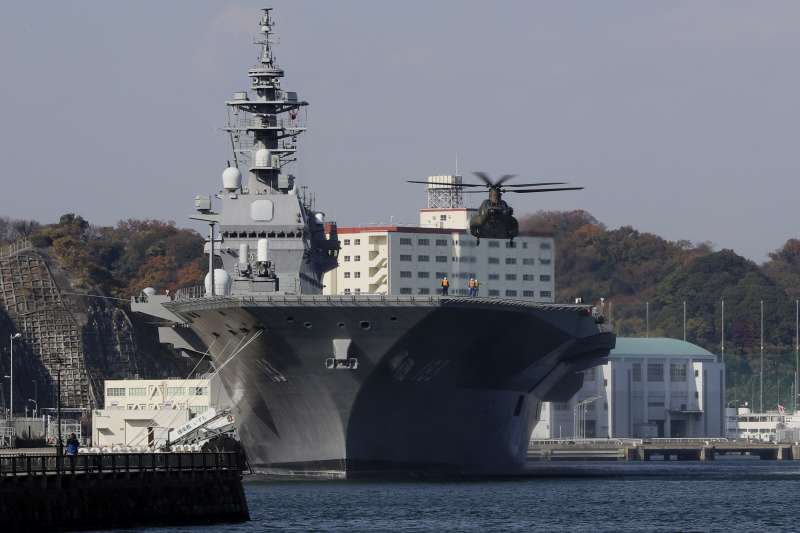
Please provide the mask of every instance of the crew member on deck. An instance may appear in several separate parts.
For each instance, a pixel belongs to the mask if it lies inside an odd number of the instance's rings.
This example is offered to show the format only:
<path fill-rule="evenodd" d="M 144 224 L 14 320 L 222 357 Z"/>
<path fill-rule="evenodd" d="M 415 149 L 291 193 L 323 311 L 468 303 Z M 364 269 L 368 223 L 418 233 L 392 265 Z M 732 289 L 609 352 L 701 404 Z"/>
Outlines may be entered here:
<path fill-rule="evenodd" d="M 444 296 L 448 295 L 449 285 L 449 281 L 447 277 L 445 275 L 441 281 L 441 285 L 442 295 Z"/>

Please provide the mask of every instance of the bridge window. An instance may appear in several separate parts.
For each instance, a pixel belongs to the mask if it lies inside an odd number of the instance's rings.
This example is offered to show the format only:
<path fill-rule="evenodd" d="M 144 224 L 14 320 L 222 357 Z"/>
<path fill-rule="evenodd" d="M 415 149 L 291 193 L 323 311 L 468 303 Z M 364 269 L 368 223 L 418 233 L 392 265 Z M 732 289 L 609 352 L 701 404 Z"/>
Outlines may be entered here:
<path fill-rule="evenodd" d="M 412 245 L 412 239 L 410 238 L 400 238 L 399 241 L 400 245 Z"/>
<path fill-rule="evenodd" d="M 435 243 L 437 247 L 438 246 L 447 246 L 448 244 L 448 240 L 446 239 L 436 239 Z"/>

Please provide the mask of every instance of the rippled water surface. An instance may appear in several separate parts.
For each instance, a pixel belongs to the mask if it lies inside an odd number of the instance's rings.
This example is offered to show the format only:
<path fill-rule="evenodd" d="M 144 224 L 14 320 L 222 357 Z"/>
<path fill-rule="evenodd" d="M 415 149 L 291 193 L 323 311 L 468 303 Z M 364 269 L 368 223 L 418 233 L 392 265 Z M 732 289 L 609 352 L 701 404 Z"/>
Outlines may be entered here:
<path fill-rule="evenodd" d="M 248 523 L 198 529 L 202 531 L 494 531 L 765 531 L 800 530 L 800 462 L 740 461 L 718 461 L 712 464 L 688 463 L 600 463 L 550 466 L 538 469 L 538 476 L 521 479 L 400 482 L 289 481 L 279 482 L 250 478 L 245 485 L 252 520 Z M 147 529 L 162 532 L 195 531 L 199 528 Z"/>

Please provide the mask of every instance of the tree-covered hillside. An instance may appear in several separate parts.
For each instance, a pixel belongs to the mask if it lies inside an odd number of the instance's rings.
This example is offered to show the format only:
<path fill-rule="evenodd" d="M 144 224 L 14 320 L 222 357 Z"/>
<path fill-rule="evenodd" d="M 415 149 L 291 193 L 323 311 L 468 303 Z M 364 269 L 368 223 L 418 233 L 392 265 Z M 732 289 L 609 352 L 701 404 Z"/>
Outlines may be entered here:
<path fill-rule="evenodd" d="M 728 369 L 729 401 L 758 401 L 761 344 L 760 305 L 764 305 L 764 327 L 765 407 L 774 408 L 777 403 L 791 405 L 795 363 L 795 302 L 800 293 L 800 240 L 791 239 L 764 264 L 758 265 L 730 250 L 714 251 L 709 243 L 694 244 L 689 241 L 670 241 L 653 234 L 640 232 L 628 226 L 610 230 L 586 211 L 541 212 L 520 220 L 522 231 L 550 231 L 556 235 L 556 289 L 559 301 L 569 301 L 576 297 L 595 302 L 604 297 L 611 305 L 609 309 L 617 334 L 628 336 L 666 336 L 681 339 L 684 335 L 684 301 L 686 309 L 686 339 L 718 354 L 721 350 L 722 332 L 722 302 L 725 301 L 725 357 Z"/>

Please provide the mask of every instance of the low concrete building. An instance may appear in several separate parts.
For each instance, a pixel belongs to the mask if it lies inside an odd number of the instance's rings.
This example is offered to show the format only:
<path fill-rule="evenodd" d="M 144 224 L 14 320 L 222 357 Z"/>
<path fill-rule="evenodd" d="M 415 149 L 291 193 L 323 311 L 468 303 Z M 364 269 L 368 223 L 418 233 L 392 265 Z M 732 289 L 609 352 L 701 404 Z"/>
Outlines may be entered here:
<path fill-rule="evenodd" d="M 568 438 L 596 438 L 713 437 L 726 437 L 725 400 L 725 368 L 711 352 L 688 342 L 666 338 L 624 338 L 620 337 L 606 364 L 584 371 L 583 386 L 568 403 L 544 403 L 532 435 L 533 439 Z"/>
<path fill-rule="evenodd" d="M 230 406 L 230 401 L 217 377 L 210 379 L 123 380 L 106 380 L 105 385 L 105 408 L 93 411 L 93 445 L 102 447 L 125 446 L 158 446 L 166 440 L 167 431 L 178 428 L 196 416 L 205 412 L 210 408 L 220 409 Z"/>

